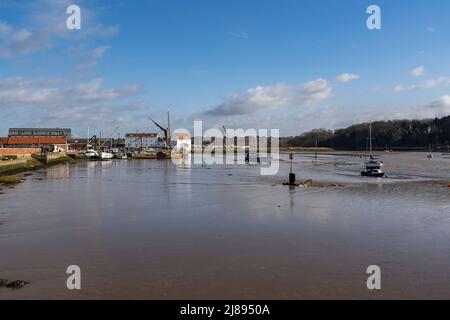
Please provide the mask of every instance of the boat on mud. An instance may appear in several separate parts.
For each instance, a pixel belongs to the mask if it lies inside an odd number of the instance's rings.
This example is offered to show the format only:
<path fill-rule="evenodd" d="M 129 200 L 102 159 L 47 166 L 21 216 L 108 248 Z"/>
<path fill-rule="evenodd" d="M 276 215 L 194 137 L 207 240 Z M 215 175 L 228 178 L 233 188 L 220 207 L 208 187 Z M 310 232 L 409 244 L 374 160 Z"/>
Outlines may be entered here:
<path fill-rule="evenodd" d="M 367 161 L 367 156 L 364 165 L 364 170 L 360 172 L 362 176 L 372 177 L 376 177 L 378 178 L 383 177 L 386 175 L 385 174 L 381 169 L 384 164 L 383 161 L 380 160 L 372 155 L 372 126 L 370 122 L 369 124 L 369 135 L 368 139 L 369 149 L 369 158 Z"/>

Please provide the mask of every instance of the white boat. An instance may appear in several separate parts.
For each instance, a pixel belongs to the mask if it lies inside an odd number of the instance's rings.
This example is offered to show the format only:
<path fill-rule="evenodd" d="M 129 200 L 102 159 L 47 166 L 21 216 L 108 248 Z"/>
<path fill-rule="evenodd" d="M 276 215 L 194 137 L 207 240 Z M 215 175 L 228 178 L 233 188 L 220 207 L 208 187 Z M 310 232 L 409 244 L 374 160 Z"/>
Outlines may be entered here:
<path fill-rule="evenodd" d="M 98 152 L 94 149 L 93 149 L 92 145 L 88 144 L 87 143 L 87 148 L 84 154 L 87 158 L 91 158 L 96 159 L 100 158 L 100 156 Z"/>
<path fill-rule="evenodd" d="M 361 172 L 361 175 L 365 176 L 376 177 L 382 177 L 384 176 L 384 172 L 382 170 L 378 169 L 366 169 Z"/>
<path fill-rule="evenodd" d="M 88 144 L 87 149 L 84 153 L 85 156 L 89 159 L 99 159 L 108 160 L 113 158 L 113 154 L 109 152 L 100 152 L 100 153 L 96 150 L 90 145 L 89 146 Z"/>
<path fill-rule="evenodd" d="M 363 171 L 361 171 L 361 175 L 363 176 L 376 177 L 382 177 L 385 175 L 381 168 L 384 164 L 383 161 L 376 159 L 372 154 L 372 126 L 370 121 L 369 126 L 369 156 L 369 160 L 365 161 L 365 166 Z"/>
<path fill-rule="evenodd" d="M 112 153 L 108 152 L 101 152 L 100 154 L 100 158 L 105 160 L 112 159 L 113 159 L 114 155 Z"/>
<path fill-rule="evenodd" d="M 379 169 L 384 165 L 383 161 L 377 159 L 370 156 L 370 160 L 366 161 L 365 167 L 368 169 Z"/>

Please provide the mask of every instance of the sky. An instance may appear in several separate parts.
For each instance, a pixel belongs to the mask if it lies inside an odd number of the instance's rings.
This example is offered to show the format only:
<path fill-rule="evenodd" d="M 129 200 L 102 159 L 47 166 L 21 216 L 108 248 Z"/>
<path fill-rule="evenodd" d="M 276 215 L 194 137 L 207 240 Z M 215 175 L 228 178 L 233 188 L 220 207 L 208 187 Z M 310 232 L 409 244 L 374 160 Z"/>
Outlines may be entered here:
<path fill-rule="evenodd" d="M 281 136 L 296 135 L 315 128 L 334 129 L 365 121 L 440 117 L 450 114 L 450 4 L 448 0 L 398 0 L 394 1 L 330 0 L 112 0 L 0 0 L 0 136 L 6 136 L 9 127 L 70 127 L 74 136 L 83 137 L 90 131 L 105 136 L 118 126 L 120 133 L 157 131 L 147 117 L 164 123 L 169 110 L 172 128 L 192 129 L 194 120 L 203 120 L 203 128 L 279 129 Z M 81 10 L 81 30 L 69 30 L 66 26 L 68 5 L 78 5 Z M 367 29 L 368 5 L 379 5 L 381 12 L 381 30 Z"/>

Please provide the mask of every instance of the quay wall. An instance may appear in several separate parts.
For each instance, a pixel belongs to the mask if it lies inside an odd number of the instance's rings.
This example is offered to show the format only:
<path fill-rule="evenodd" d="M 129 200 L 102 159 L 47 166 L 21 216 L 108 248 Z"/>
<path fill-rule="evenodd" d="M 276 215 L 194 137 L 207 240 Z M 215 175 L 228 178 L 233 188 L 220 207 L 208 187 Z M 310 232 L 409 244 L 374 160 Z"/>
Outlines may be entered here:
<path fill-rule="evenodd" d="M 0 148 L 0 156 L 15 156 L 18 158 L 30 158 L 32 154 L 36 153 L 41 152 L 41 148 Z"/>

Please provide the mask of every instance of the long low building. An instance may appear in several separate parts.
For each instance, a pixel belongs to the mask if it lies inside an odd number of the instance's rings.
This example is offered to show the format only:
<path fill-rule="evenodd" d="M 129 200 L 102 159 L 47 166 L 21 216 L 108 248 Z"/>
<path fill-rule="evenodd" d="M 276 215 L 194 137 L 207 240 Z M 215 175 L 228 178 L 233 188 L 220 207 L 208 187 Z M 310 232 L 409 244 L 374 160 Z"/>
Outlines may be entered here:
<path fill-rule="evenodd" d="M 165 146 L 164 142 L 158 133 L 127 133 L 125 136 L 125 147 L 130 149 L 151 148 L 161 148 Z"/>
<path fill-rule="evenodd" d="M 71 128 L 10 128 L 8 132 L 8 137 L 54 137 L 71 138 Z"/>
<path fill-rule="evenodd" d="M 14 137 L 0 138 L 0 147 L 5 148 L 40 148 L 44 151 L 68 152 L 68 145 L 67 138 L 63 137 L 24 137 L 12 136 Z"/>

